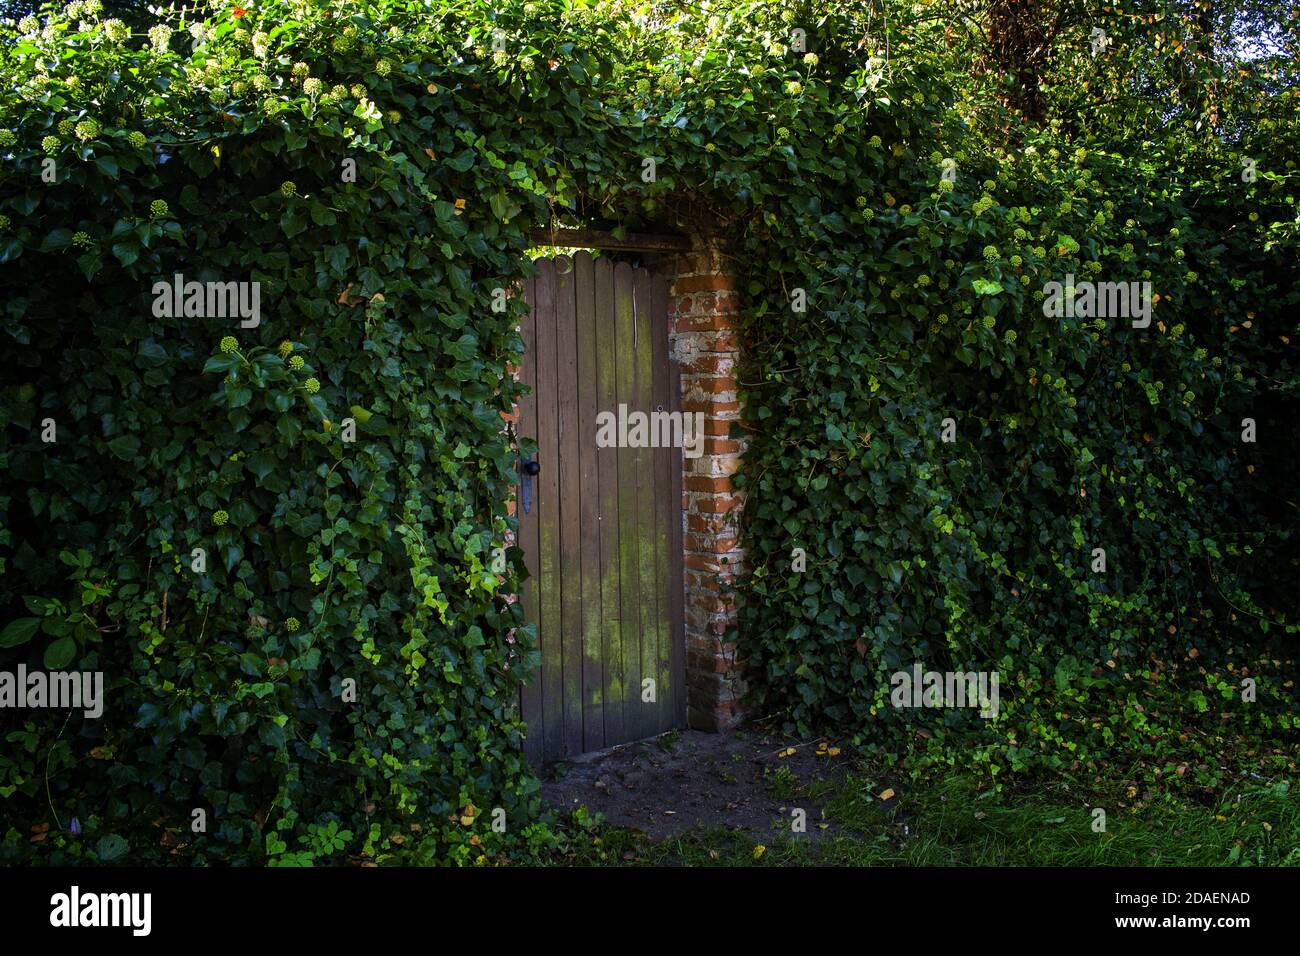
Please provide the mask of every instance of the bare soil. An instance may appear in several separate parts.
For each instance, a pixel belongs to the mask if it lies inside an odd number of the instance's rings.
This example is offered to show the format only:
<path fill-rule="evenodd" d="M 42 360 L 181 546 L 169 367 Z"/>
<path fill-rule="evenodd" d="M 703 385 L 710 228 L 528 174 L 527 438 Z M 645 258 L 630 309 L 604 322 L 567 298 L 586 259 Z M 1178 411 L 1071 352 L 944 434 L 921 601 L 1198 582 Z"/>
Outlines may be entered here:
<path fill-rule="evenodd" d="M 543 795 L 552 806 L 566 815 L 584 804 L 592 815 L 602 813 L 606 823 L 637 830 L 656 841 L 693 829 L 720 827 L 763 835 L 790 834 L 794 808 L 806 811 L 806 836 L 813 839 L 835 834 L 834 825 L 822 819 L 821 806 L 811 800 L 806 788 L 815 781 L 840 772 L 844 756 L 835 756 L 817 740 L 806 742 L 791 741 L 750 729 L 739 732 L 710 733 L 685 730 L 551 764 L 542 771 Z"/>

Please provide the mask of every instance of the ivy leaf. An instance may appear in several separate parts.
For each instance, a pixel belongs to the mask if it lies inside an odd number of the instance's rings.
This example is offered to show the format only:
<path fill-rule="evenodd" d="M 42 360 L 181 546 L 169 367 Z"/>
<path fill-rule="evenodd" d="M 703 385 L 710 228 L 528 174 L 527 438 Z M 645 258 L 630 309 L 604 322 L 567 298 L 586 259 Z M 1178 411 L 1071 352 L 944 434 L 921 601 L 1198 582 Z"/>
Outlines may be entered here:
<path fill-rule="evenodd" d="M 139 247 L 133 242 L 120 242 L 112 245 L 112 251 L 114 255 L 124 267 L 129 266 L 136 262 L 139 256 Z"/>
<path fill-rule="evenodd" d="M 117 457 L 128 461 L 133 459 L 140 449 L 140 439 L 133 435 L 123 435 L 108 442 L 108 447 Z"/>
<path fill-rule="evenodd" d="M 66 248 L 71 242 L 73 234 L 72 230 L 65 228 L 56 228 L 47 235 L 40 246 L 40 251 L 44 252 L 57 251 Z"/>
<path fill-rule="evenodd" d="M 65 636 L 51 643 L 44 653 L 44 664 L 48 669 L 57 670 L 64 668 L 72 661 L 76 654 L 77 648 L 76 641 L 70 636 Z"/>
<path fill-rule="evenodd" d="M 985 296 L 994 296 L 1004 291 L 1003 286 L 997 281 L 980 278 L 977 278 L 972 281 L 972 288 L 978 295 Z"/>
<path fill-rule="evenodd" d="M 28 642 L 36 632 L 41 623 L 41 618 L 33 617 L 25 617 L 12 620 L 0 634 L 0 647 L 8 648 L 18 646 Z"/>
<path fill-rule="evenodd" d="M 280 219 L 280 225 L 282 230 L 286 236 L 291 238 L 303 232 L 307 229 L 307 221 L 300 215 L 296 209 L 288 209 L 282 215 Z"/>
<path fill-rule="evenodd" d="M 129 847 L 127 841 L 117 833 L 110 833 L 101 838 L 96 845 L 96 854 L 101 862 L 110 862 L 121 858 L 127 851 Z"/>
<path fill-rule="evenodd" d="M 239 356 L 223 353 L 222 354 L 214 355 L 209 358 L 204 365 L 203 372 L 207 373 L 212 372 L 227 372 L 237 366 L 240 362 Z"/>

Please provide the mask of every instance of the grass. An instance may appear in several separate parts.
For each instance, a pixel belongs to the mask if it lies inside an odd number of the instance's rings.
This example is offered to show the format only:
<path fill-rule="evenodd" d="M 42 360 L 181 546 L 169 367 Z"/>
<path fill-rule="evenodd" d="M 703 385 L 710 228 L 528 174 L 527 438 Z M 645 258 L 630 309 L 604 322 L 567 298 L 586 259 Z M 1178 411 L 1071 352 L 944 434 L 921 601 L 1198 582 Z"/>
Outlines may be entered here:
<path fill-rule="evenodd" d="M 694 831 L 656 843 L 633 831 L 599 823 L 571 828 L 562 863 L 583 865 L 651 865 L 1038 866 L 1190 866 L 1279 865 L 1300 866 L 1300 792 L 1284 783 L 1251 780 L 1215 796 L 1165 794 L 1138 800 L 1131 794 L 1107 794 L 1057 786 L 978 792 L 972 779 L 956 773 L 927 785 L 916 783 L 884 804 L 877 798 L 879 775 L 860 767 L 800 788 L 784 778 L 772 783 L 796 802 L 801 796 L 824 808 L 824 820 L 807 819 L 808 835 L 791 834 L 787 823 L 767 834 L 739 833 L 720 828 Z M 1105 832 L 1094 832 L 1094 807 L 1105 810 Z M 813 834 L 828 822 L 827 831 Z"/>

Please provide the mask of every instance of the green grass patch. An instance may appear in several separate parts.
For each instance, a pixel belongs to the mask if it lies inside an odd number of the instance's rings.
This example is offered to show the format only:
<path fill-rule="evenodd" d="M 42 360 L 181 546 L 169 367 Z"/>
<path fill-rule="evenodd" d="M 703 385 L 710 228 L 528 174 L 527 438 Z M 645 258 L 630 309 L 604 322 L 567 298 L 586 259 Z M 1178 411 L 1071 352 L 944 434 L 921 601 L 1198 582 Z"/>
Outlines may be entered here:
<path fill-rule="evenodd" d="M 583 819 L 571 827 L 558 863 L 585 865 L 626 865 L 1061 866 L 1300 866 L 1300 796 L 1287 782 L 1248 781 L 1225 791 L 1216 800 L 1200 801 L 1193 796 L 1168 793 L 1143 801 L 1126 795 L 1055 786 L 979 791 L 974 777 L 954 775 L 928 783 L 916 783 L 884 803 L 878 797 L 886 788 L 881 776 L 862 766 L 833 778 L 820 780 L 796 793 L 824 807 L 823 819 L 808 819 L 808 835 L 794 835 L 783 827 L 766 834 L 736 832 L 720 827 L 696 830 L 654 843 L 638 832 Z M 1105 831 L 1094 831 L 1095 809 L 1105 810 Z"/>

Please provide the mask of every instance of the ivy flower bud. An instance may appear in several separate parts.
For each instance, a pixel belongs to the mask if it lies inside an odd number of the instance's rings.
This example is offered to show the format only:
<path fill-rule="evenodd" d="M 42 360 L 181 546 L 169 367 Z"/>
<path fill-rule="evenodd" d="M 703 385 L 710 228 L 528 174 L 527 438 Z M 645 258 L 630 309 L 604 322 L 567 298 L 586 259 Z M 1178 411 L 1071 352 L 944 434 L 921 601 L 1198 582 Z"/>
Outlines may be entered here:
<path fill-rule="evenodd" d="M 42 139 L 42 149 L 48 154 L 52 156 L 59 152 L 61 145 L 60 139 L 53 135 L 48 135 Z"/>
<path fill-rule="evenodd" d="M 305 380 L 303 387 L 308 394 L 315 394 L 319 392 L 320 388 L 320 383 L 314 376 Z"/>
<path fill-rule="evenodd" d="M 293 350 L 293 343 L 288 340 L 283 340 L 278 347 L 279 355 L 283 358 L 289 356 Z"/>
<path fill-rule="evenodd" d="M 99 123 L 92 119 L 88 118 L 77 123 L 75 127 L 75 133 L 77 138 L 85 142 L 96 138 L 100 133 L 102 129 Z"/>
<path fill-rule="evenodd" d="M 294 355 L 288 358 L 288 364 L 289 368 L 296 371 L 302 369 L 305 365 L 305 360 L 300 356 Z"/>
<path fill-rule="evenodd" d="M 297 195 L 297 188 L 295 183 L 291 181 L 284 181 L 280 187 L 280 191 L 283 197 L 287 198 L 291 198 Z"/>
<path fill-rule="evenodd" d="M 17 142 L 17 136 L 10 130 L 0 130 L 0 148 L 12 148 Z"/>
<path fill-rule="evenodd" d="M 298 631 L 300 627 L 300 622 L 294 617 L 289 617 L 285 622 L 285 628 L 287 632 L 292 633 Z"/>
<path fill-rule="evenodd" d="M 165 201 L 160 199 L 151 202 L 150 207 L 151 216 L 154 218 L 161 218 L 166 217 L 169 213 L 169 204 Z"/>
<path fill-rule="evenodd" d="M 220 527 L 226 525 L 229 520 L 229 514 L 224 510 L 218 510 L 212 514 L 212 520 L 214 525 Z"/>
<path fill-rule="evenodd" d="M 237 339 L 233 336 L 224 336 L 220 342 L 220 350 L 224 353 L 229 354 L 237 351 L 239 344 Z"/>

